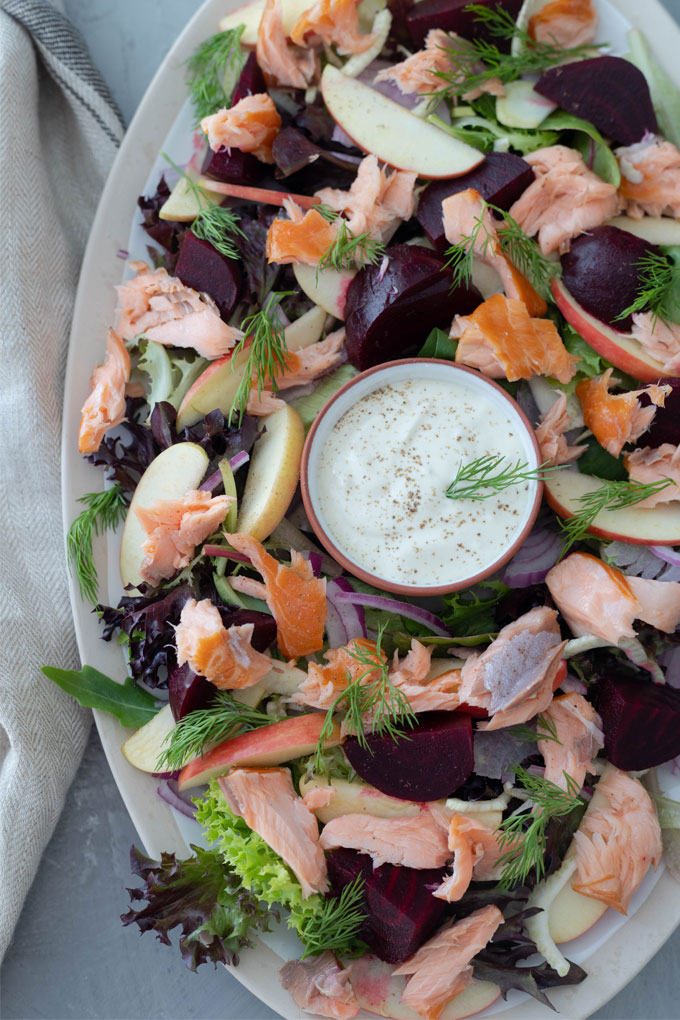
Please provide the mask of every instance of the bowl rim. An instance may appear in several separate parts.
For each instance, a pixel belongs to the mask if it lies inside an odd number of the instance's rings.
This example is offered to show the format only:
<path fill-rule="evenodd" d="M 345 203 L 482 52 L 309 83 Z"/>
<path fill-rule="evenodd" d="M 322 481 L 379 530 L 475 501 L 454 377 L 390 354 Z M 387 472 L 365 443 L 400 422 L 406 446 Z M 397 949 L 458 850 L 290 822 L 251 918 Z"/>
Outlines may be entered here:
<path fill-rule="evenodd" d="M 329 554 L 348 572 L 364 582 L 393 593 L 415 597 L 425 597 L 443 595 L 468 588 L 486 579 L 507 563 L 516 553 L 526 539 L 534 524 L 542 502 L 544 486 L 541 480 L 537 480 L 536 491 L 525 525 L 512 543 L 497 560 L 477 573 L 454 583 L 435 585 L 410 585 L 389 581 L 365 569 L 345 555 L 335 544 L 321 523 L 312 500 L 309 487 L 309 463 L 312 447 L 320 425 L 333 405 L 347 392 L 373 374 L 407 364 L 423 365 L 432 364 L 444 366 L 448 369 L 472 375 L 487 384 L 509 403 L 527 432 L 536 457 L 537 467 L 541 464 L 540 448 L 533 428 L 526 414 L 516 400 L 494 380 L 472 368 L 443 359 L 412 357 L 381 363 L 355 375 L 336 391 L 322 407 L 311 426 L 304 444 L 301 462 L 300 482 L 303 505 L 315 535 Z"/>

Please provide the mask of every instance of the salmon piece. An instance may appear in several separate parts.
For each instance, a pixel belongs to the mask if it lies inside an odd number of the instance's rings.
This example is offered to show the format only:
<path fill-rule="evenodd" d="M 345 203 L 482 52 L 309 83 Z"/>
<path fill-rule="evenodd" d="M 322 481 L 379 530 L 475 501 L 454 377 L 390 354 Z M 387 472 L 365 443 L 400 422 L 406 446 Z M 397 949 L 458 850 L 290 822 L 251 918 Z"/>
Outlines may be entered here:
<path fill-rule="evenodd" d="M 322 202 L 348 218 L 347 227 L 354 236 L 368 232 L 372 238 L 385 242 L 389 240 L 401 221 L 411 219 L 414 209 L 414 189 L 416 174 L 399 170 L 389 173 L 379 167 L 376 156 L 371 154 L 365 157 L 359 165 L 356 177 L 348 191 L 330 188 L 319 189 L 315 194 Z"/>
<path fill-rule="evenodd" d="M 663 371 L 669 374 L 680 374 L 680 325 L 657 318 L 650 312 L 633 314 L 632 336 L 640 343 L 642 347 L 663 364 Z"/>
<path fill-rule="evenodd" d="M 327 221 L 315 208 L 308 210 L 301 219 L 286 219 L 279 217 L 273 220 L 268 230 L 266 242 L 266 257 L 270 263 L 317 265 L 336 239 L 339 225 Z"/>
<path fill-rule="evenodd" d="M 285 401 L 276 397 L 272 391 L 264 390 L 259 394 L 256 387 L 250 390 L 246 410 L 249 415 L 256 417 L 263 417 L 273 413 L 285 406 Z"/>
<path fill-rule="evenodd" d="M 680 499 L 680 447 L 669 444 L 663 444 L 657 448 L 644 447 L 624 456 L 624 464 L 632 481 L 648 484 L 670 478 L 675 484 L 653 494 L 636 505 L 640 508 L 648 508 Z"/>
<path fill-rule="evenodd" d="M 672 143 L 652 134 L 646 134 L 641 141 L 630 146 L 617 148 L 615 152 L 622 174 L 619 192 L 626 214 L 635 219 L 642 219 L 644 215 L 659 217 L 666 215 L 680 219 L 680 150 Z"/>
<path fill-rule="evenodd" d="M 545 779 L 569 792 L 565 773 L 571 778 L 580 791 L 592 761 L 604 745 L 602 722 L 599 715 L 588 701 L 580 694 L 572 692 L 554 698 L 543 716 L 553 724 L 559 743 L 551 739 L 538 739 L 538 749 L 545 761 Z"/>
<path fill-rule="evenodd" d="M 314 893 L 325 893 L 328 888 L 326 860 L 319 843 L 318 822 L 294 790 L 290 770 L 286 768 L 260 769 L 238 768 L 217 781 L 231 809 L 277 853 L 291 869 L 300 883 L 304 899 Z"/>
<path fill-rule="evenodd" d="M 425 814 L 413 817 L 380 818 L 369 815 L 351 813 L 333 819 L 324 826 L 319 843 L 324 850 L 346 847 L 371 856 L 375 868 L 386 863 L 420 869 L 438 868 L 443 866 L 450 857 L 446 836 L 432 816 Z"/>
<path fill-rule="evenodd" d="M 346 355 L 341 351 L 345 338 L 345 329 L 341 328 L 327 336 L 323 341 L 319 341 L 306 348 L 285 352 L 285 369 L 275 376 L 274 382 L 278 391 L 312 382 L 318 377 L 330 371 L 344 361 Z M 272 391 L 264 390 L 259 394 L 255 384 L 250 392 L 247 408 L 248 413 L 256 416 L 269 414 L 283 406 L 284 402 L 276 397 Z"/>
<path fill-rule="evenodd" d="M 147 536 L 141 548 L 145 557 L 140 570 L 143 580 L 154 586 L 171 577 L 190 563 L 196 547 L 215 531 L 223 521 L 233 501 L 233 497 L 224 495 L 213 497 L 207 490 L 193 490 L 178 499 L 156 500 L 147 507 L 134 506 L 134 510 Z"/>
<path fill-rule="evenodd" d="M 586 450 L 588 446 L 569 446 L 564 435 L 571 427 L 570 420 L 567 410 L 567 401 L 565 393 L 561 392 L 559 396 L 550 409 L 540 417 L 540 423 L 535 430 L 536 437 L 540 447 L 541 462 L 550 466 L 566 464 L 575 460 Z"/>
<path fill-rule="evenodd" d="M 449 923 L 419 948 L 412 957 L 393 971 L 393 975 L 411 975 L 400 1000 L 428 1020 L 437 1020 L 446 1004 L 466 987 L 472 979 L 473 968 L 468 964 L 488 943 L 503 920 L 502 912 L 495 906 L 487 906 L 454 923 Z"/>
<path fill-rule="evenodd" d="M 344 1020 L 350 1020 L 358 1014 L 359 1006 L 349 980 L 351 968 L 343 969 L 332 952 L 326 949 L 322 954 L 310 958 L 305 961 L 290 961 L 280 970 L 282 986 L 289 991 L 295 1003 L 299 1008 L 316 1015 Z"/>
<path fill-rule="evenodd" d="M 414 713 L 440 710 L 454 711 L 460 704 L 458 689 L 460 685 L 460 670 L 451 669 L 432 679 L 428 679 L 431 666 L 431 650 L 412 637 L 411 648 L 401 663 L 396 651 L 389 674 L 391 682 L 407 699 Z"/>
<path fill-rule="evenodd" d="M 219 610 L 208 598 L 197 602 L 190 598 L 182 609 L 180 620 L 175 632 L 178 665 L 188 663 L 193 671 L 203 676 L 220 689 L 239 689 L 253 686 L 271 670 L 272 659 L 254 649 L 251 643 L 254 625 L 247 624 L 225 628 Z"/>
<path fill-rule="evenodd" d="M 613 456 L 618 458 L 625 444 L 635 442 L 651 425 L 657 406 L 664 407 L 665 397 L 672 391 L 670 386 L 650 385 L 640 389 L 619 394 L 609 394 L 609 387 L 613 370 L 609 368 L 602 375 L 586 379 L 576 385 L 576 394 L 582 407 L 585 425 L 590 429 L 598 443 Z M 638 399 L 644 393 L 651 401 L 650 406 L 642 407 Z"/>
<path fill-rule="evenodd" d="M 562 641 L 556 611 L 547 607 L 533 609 L 502 629 L 498 636 L 484 652 L 470 656 L 462 666 L 459 692 L 460 702 L 488 709 L 490 722 L 478 724 L 480 730 L 494 730 L 524 722 L 547 709 L 552 699 L 554 682 L 566 642 Z"/>
<path fill-rule="evenodd" d="M 478 61 L 474 61 L 471 55 L 474 51 L 468 42 L 454 33 L 450 34 L 440 29 L 431 29 L 425 39 L 425 47 L 398 64 L 382 69 L 375 77 L 375 82 L 390 80 L 395 82 L 402 93 L 409 94 L 430 95 L 443 85 L 440 74 L 448 74 L 452 83 L 457 84 L 484 69 L 484 65 Z M 505 90 L 500 78 L 494 78 L 462 96 L 464 101 L 471 101 L 486 92 L 496 96 L 505 96 Z"/>
<path fill-rule="evenodd" d="M 95 367 L 91 379 L 91 391 L 81 409 L 78 449 L 81 454 L 90 454 L 98 451 L 105 433 L 125 420 L 126 400 L 126 386 L 130 377 L 130 357 L 124 344 L 114 330 L 110 328 L 107 332 L 105 359 L 102 364 Z"/>
<path fill-rule="evenodd" d="M 261 543 L 248 534 L 238 533 L 225 536 L 233 548 L 249 557 L 253 565 L 264 578 L 264 583 L 240 576 L 232 578 L 232 587 L 236 590 L 266 600 L 277 624 L 279 649 L 286 658 L 297 658 L 320 650 L 323 646 L 324 630 L 327 611 L 325 578 L 315 578 L 310 563 L 295 550 L 291 550 L 291 565 L 287 566 L 280 563 L 265 551 Z"/>
<path fill-rule="evenodd" d="M 589 810 L 584 817 L 574 838 L 576 850 L 577 871 L 572 883 L 574 890 L 588 897 L 599 900 L 621 913 L 626 915 L 631 897 L 640 885 L 650 866 L 658 867 L 662 856 L 661 832 L 655 807 L 648 793 L 638 780 L 609 764 L 596 788 L 598 793 L 606 796 L 608 806 L 595 810 Z"/>
<path fill-rule="evenodd" d="M 315 787 L 305 793 L 302 799 L 306 807 L 311 811 L 328 806 L 332 801 L 336 794 L 335 787 L 328 785 Z"/>
<path fill-rule="evenodd" d="M 267 0 L 259 25 L 256 52 L 257 63 L 265 76 L 282 86 L 304 89 L 318 76 L 320 66 L 318 57 L 312 49 L 302 49 L 288 44 L 283 30 L 281 0 Z"/>
<path fill-rule="evenodd" d="M 272 145 L 281 128 L 281 118 L 270 96 L 264 92 L 245 96 L 229 109 L 224 108 L 202 119 L 201 128 L 208 137 L 209 147 L 216 152 L 226 148 L 236 148 L 241 151 L 252 153 L 260 162 L 273 163 Z"/>
<path fill-rule="evenodd" d="M 618 645 L 622 639 L 637 637 L 632 625 L 636 618 L 668 633 L 672 633 L 680 623 L 680 583 L 650 580 L 625 575 L 619 570 L 604 563 L 596 557 L 585 553 L 572 553 L 549 571 L 545 582 L 559 610 L 575 636 L 592 634 L 613 645 Z"/>
<path fill-rule="evenodd" d="M 497 231 L 496 221 L 479 192 L 474 189 L 468 189 L 448 197 L 442 203 L 443 222 L 446 238 L 452 246 L 472 237 L 476 238 L 473 249 L 475 255 L 499 274 L 507 297 L 524 303 L 530 316 L 543 316 L 547 310 L 547 305 L 528 280 L 514 265 L 502 249 Z"/>
<path fill-rule="evenodd" d="M 165 345 L 194 348 L 201 356 L 211 359 L 218 358 L 229 352 L 244 334 L 222 321 L 215 303 L 210 296 L 187 287 L 177 278 L 170 276 L 164 268 L 152 270 L 143 261 L 129 263 L 138 275 L 118 287 L 117 329 L 124 340 L 131 340 L 141 334 L 154 341 Z"/>
<path fill-rule="evenodd" d="M 459 340 L 454 361 L 477 369 L 490 378 L 507 378 L 510 382 L 542 375 L 551 376 L 563 383 L 568 383 L 576 373 L 579 358 L 568 353 L 554 323 L 549 319 L 531 318 L 523 301 L 510 299 L 503 294 L 495 294 L 477 307 L 470 316 L 455 316 L 449 335 Z"/>
<path fill-rule="evenodd" d="M 528 32 L 536 42 L 549 44 L 564 48 L 578 47 L 592 42 L 595 36 L 598 22 L 598 17 L 591 0 L 553 0 L 529 19 Z"/>
<path fill-rule="evenodd" d="M 344 55 L 363 53 L 373 45 L 376 40 L 375 33 L 362 34 L 359 29 L 358 8 L 357 0 L 319 0 L 316 4 L 300 16 L 291 32 L 291 40 L 299 46 L 316 45 L 321 42 L 335 46 L 339 54 Z"/>
<path fill-rule="evenodd" d="M 571 240 L 582 233 L 599 226 L 616 215 L 620 207 L 620 200 L 614 185 L 608 184 L 586 166 L 579 152 L 561 145 L 557 145 L 534 151 L 523 158 L 532 166 L 536 177 L 510 209 L 510 214 L 528 236 L 538 235 L 539 246 L 544 256 L 556 251 L 562 254 L 569 250 Z"/>
<path fill-rule="evenodd" d="M 377 665 L 377 648 L 374 642 L 359 637 L 340 649 L 330 649 L 323 654 L 328 664 L 322 666 L 310 661 L 308 667 L 307 678 L 300 685 L 291 698 L 295 703 L 325 710 L 331 708 L 336 699 L 349 685 L 363 675 L 365 684 L 375 683 L 381 677 L 381 672 L 377 669 L 367 673 L 367 667 L 357 659 L 357 654 L 362 653 L 374 657 Z M 383 653 L 380 658 L 385 662 L 385 657 Z"/>
<path fill-rule="evenodd" d="M 454 814 L 450 820 L 448 830 L 448 849 L 454 853 L 452 872 L 432 895 L 450 902 L 456 902 L 461 899 L 473 878 L 482 881 L 491 876 L 502 853 L 494 832 L 480 821 L 474 820 L 465 816 Z"/>

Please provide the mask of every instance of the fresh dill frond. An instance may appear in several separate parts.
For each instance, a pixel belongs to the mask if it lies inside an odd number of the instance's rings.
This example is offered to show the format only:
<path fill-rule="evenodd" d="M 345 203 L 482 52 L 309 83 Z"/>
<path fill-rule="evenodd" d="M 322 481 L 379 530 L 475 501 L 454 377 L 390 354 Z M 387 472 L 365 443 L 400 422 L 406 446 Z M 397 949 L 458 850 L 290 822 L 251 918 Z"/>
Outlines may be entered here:
<path fill-rule="evenodd" d="M 330 222 L 334 221 L 339 217 L 339 213 L 326 203 L 320 202 L 312 207 L 325 219 Z"/>
<path fill-rule="evenodd" d="M 241 416 L 245 413 L 251 388 L 256 385 L 258 396 L 269 386 L 276 392 L 276 375 L 285 370 L 287 347 L 285 333 L 278 311 L 281 301 L 293 292 L 272 292 L 268 296 L 264 307 L 245 318 L 240 326 L 244 336 L 234 348 L 232 358 L 232 369 L 235 365 L 237 355 L 244 350 L 248 351 L 247 362 L 229 412 L 229 425 L 236 415 Z"/>
<path fill-rule="evenodd" d="M 276 721 L 277 717 L 237 701 L 233 698 L 232 694 L 224 690 L 217 690 L 210 708 L 194 710 L 179 719 L 164 741 L 156 767 L 158 771 L 173 771 L 182 767 L 189 759 L 201 754 L 208 744 L 219 742 L 235 732 L 256 729 Z"/>
<path fill-rule="evenodd" d="M 317 274 L 324 269 L 332 269 L 338 271 L 375 264 L 383 258 L 386 250 L 383 243 L 372 238 L 368 231 L 354 236 L 347 226 L 347 222 L 343 219 L 340 223 L 337 235 L 318 263 Z"/>
<path fill-rule="evenodd" d="M 638 312 L 645 311 L 651 312 L 654 326 L 659 318 L 663 321 L 668 321 L 671 317 L 669 313 L 669 305 L 672 293 L 680 284 L 680 264 L 670 260 L 666 255 L 650 251 L 639 259 L 635 267 L 639 271 L 638 290 L 635 300 L 616 317 L 616 321 L 624 319 Z"/>
<path fill-rule="evenodd" d="M 446 490 L 445 495 L 451 499 L 467 499 L 482 501 L 505 489 L 519 484 L 525 481 L 543 481 L 546 475 L 564 469 L 565 465 L 550 466 L 548 460 L 534 469 L 527 462 L 519 460 L 513 463 L 503 455 L 485 455 L 467 463 L 461 462 L 455 477 Z M 491 491 L 482 492 L 483 488 Z"/>
<path fill-rule="evenodd" d="M 367 915 L 363 905 L 365 879 L 359 874 L 353 882 L 345 886 L 339 897 L 326 899 L 321 909 L 307 920 L 300 934 L 305 946 L 301 959 L 330 950 L 340 955 L 356 955 L 360 947 L 357 942 L 357 935 Z"/>
<path fill-rule="evenodd" d="M 183 179 L 196 200 L 198 211 L 191 224 L 190 228 L 193 234 L 200 239 L 208 241 L 216 250 L 226 257 L 236 259 L 240 258 L 241 254 L 234 240 L 234 235 L 246 237 L 239 225 L 239 216 L 232 208 L 215 204 L 207 200 L 202 190 L 196 182 L 164 152 L 160 154 Z"/>
<path fill-rule="evenodd" d="M 524 743 L 531 743 L 541 740 L 546 740 L 553 741 L 561 746 L 562 742 L 558 738 L 556 725 L 553 719 L 545 715 L 539 715 L 536 720 L 536 729 L 526 724 L 518 724 L 510 728 L 508 732 L 519 742 Z"/>
<path fill-rule="evenodd" d="M 365 669 L 353 680 L 347 674 L 348 685 L 334 700 L 327 712 L 317 745 L 315 764 L 316 771 L 321 773 L 323 766 L 323 753 L 325 742 L 332 737 L 334 712 L 342 711 L 349 730 L 364 749 L 368 747 L 366 725 L 370 725 L 370 734 L 387 735 L 395 741 L 405 737 L 405 730 L 414 726 L 417 720 L 407 697 L 393 683 L 389 675 L 389 662 L 382 654 L 382 640 L 385 628 L 385 623 L 379 629 L 374 648 L 355 642 L 349 652 L 350 656 Z"/>
<path fill-rule="evenodd" d="M 563 558 L 575 543 L 583 539 L 599 514 L 606 510 L 624 509 L 635 505 L 675 483 L 672 479 L 661 479 L 652 483 L 642 483 L 631 480 L 604 481 L 600 487 L 579 497 L 580 508 L 572 517 L 559 522 L 564 535 L 564 540 L 559 559 Z"/>
<path fill-rule="evenodd" d="M 583 805 L 580 791 L 572 777 L 564 772 L 567 791 L 543 777 L 534 775 L 517 764 L 513 769 L 529 798 L 526 803 L 501 822 L 498 832 L 499 848 L 503 851 L 498 861 L 503 870 L 498 888 L 507 890 L 524 883 L 531 872 L 535 872 L 537 881 L 541 880 L 545 872 L 546 828 L 552 818 L 566 816 Z"/>
<path fill-rule="evenodd" d="M 81 598 L 95 605 L 98 600 L 98 577 L 93 554 L 93 537 L 109 530 L 115 529 L 125 516 L 128 506 L 122 487 L 117 484 L 103 492 L 86 494 L 77 500 L 87 506 L 71 524 L 67 534 L 67 556 L 70 569 L 77 579 Z"/>
<path fill-rule="evenodd" d="M 244 62 L 240 39 L 245 26 L 241 25 L 226 31 L 217 33 L 201 43 L 187 62 L 187 82 L 197 124 L 205 117 L 230 104 L 233 87 L 227 91 L 224 86 L 231 80 L 236 84 L 236 77 L 240 72 Z"/>

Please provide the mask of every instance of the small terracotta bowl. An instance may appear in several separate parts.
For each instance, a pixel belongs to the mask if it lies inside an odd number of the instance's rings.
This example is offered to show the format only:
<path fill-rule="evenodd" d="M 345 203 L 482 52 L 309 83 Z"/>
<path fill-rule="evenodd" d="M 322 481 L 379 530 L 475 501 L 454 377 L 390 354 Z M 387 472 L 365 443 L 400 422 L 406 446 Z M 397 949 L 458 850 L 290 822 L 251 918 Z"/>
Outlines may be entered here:
<path fill-rule="evenodd" d="M 301 468 L 301 492 L 307 516 L 318 539 L 332 557 L 350 573 L 373 586 L 391 592 L 418 597 L 435 596 L 467 588 L 492 575 L 511 559 L 525 541 L 539 512 L 543 489 L 542 481 L 529 482 L 529 496 L 525 512 L 514 540 L 494 561 L 487 564 L 477 573 L 448 583 L 428 586 L 408 584 L 386 579 L 367 570 L 351 558 L 337 543 L 318 505 L 318 494 L 315 479 L 319 456 L 330 432 L 349 408 L 373 391 L 389 384 L 417 378 L 442 380 L 442 373 L 465 373 L 472 377 L 470 383 L 483 399 L 513 416 L 524 441 L 524 456 L 532 469 L 540 465 L 540 450 L 531 424 L 519 406 L 501 386 L 474 370 L 440 359 L 411 358 L 381 364 L 357 375 L 342 386 L 324 406 L 312 425 L 303 450 Z"/>

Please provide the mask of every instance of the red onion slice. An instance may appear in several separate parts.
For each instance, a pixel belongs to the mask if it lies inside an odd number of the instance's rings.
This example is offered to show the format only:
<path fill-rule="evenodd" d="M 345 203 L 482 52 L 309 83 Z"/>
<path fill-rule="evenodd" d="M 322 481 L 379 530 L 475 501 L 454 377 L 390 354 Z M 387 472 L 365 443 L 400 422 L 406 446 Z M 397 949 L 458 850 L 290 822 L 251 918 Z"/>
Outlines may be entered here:
<path fill-rule="evenodd" d="M 245 451 L 241 451 L 230 459 L 229 463 L 232 473 L 234 473 L 249 461 L 250 455 Z"/>
<path fill-rule="evenodd" d="M 327 636 L 331 647 L 339 647 L 356 638 L 365 638 L 367 634 L 365 616 L 359 604 L 351 601 L 356 594 L 348 581 L 344 578 L 336 578 L 328 581 L 326 590 L 328 611 L 326 626 Z M 334 639 L 336 635 L 341 638 L 337 645 Z"/>
<path fill-rule="evenodd" d="M 386 597 L 356 592 L 348 585 L 349 589 L 337 595 L 336 602 L 341 605 L 365 606 L 393 613 L 422 624 L 436 636 L 445 637 L 453 637 L 452 633 L 440 618 L 426 609 Z"/>
<path fill-rule="evenodd" d="M 250 558 L 241 553 L 215 545 L 205 545 L 203 548 L 203 554 L 212 557 L 219 557 L 247 564 L 251 563 Z"/>
<path fill-rule="evenodd" d="M 176 780 L 172 779 L 164 779 L 159 782 L 157 789 L 157 795 L 170 806 L 185 816 L 193 819 L 195 816 L 195 807 L 190 799 L 179 792 Z"/>
<path fill-rule="evenodd" d="M 524 588 L 539 583 L 543 583 L 548 572 L 556 563 L 562 547 L 562 540 L 559 535 L 537 523 L 518 552 L 506 566 L 500 578 L 502 582 L 512 588 Z"/>
<path fill-rule="evenodd" d="M 671 546 L 653 545 L 648 547 L 652 553 L 665 562 L 674 566 L 680 566 L 680 549 Z"/>

